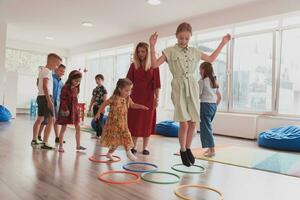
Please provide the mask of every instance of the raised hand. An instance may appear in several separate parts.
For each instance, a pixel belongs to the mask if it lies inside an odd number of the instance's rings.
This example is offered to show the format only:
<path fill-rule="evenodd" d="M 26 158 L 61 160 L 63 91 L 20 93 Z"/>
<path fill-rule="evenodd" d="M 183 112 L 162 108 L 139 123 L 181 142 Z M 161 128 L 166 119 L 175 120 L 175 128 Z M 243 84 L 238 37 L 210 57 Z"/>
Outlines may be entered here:
<path fill-rule="evenodd" d="M 157 41 L 158 36 L 157 32 L 156 32 L 152 34 L 149 39 L 149 42 L 151 46 L 155 46 L 155 45 Z"/>
<path fill-rule="evenodd" d="M 222 39 L 222 41 L 224 44 L 228 43 L 231 39 L 231 35 L 230 34 L 226 34 Z"/>

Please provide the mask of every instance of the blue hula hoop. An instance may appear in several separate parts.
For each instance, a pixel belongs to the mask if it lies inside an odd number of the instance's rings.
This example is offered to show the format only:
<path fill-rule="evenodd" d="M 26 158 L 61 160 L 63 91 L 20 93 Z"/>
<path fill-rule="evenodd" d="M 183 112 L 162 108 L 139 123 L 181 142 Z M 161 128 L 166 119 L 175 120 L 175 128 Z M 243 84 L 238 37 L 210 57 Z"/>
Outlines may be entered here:
<path fill-rule="evenodd" d="M 157 165 L 151 163 L 145 162 L 130 162 L 128 163 L 124 165 L 123 164 L 123 169 L 128 171 L 135 172 L 145 173 L 146 172 L 152 172 L 157 171 L 158 167 Z M 148 166 L 151 166 L 155 168 L 151 170 L 136 169 L 132 169 L 128 168 L 129 166 L 134 165 L 136 164 L 144 165 Z"/>

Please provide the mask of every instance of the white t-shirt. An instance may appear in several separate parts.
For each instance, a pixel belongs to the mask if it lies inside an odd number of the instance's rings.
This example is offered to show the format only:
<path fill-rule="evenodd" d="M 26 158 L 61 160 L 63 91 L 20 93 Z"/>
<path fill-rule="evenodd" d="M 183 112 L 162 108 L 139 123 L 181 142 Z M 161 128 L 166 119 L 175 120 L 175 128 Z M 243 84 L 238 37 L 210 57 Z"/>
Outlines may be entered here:
<path fill-rule="evenodd" d="M 38 78 L 38 95 L 40 96 L 44 96 L 45 94 L 43 88 L 43 79 L 46 78 L 48 79 L 48 87 L 47 85 L 49 95 L 52 95 L 53 91 L 53 82 L 52 71 L 49 69 L 45 67 L 43 67 L 39 73 Z"/>
<path fill-rule="evenodd" d="M 212 88 L 210 79 L 207 76 L 205 79 L 201 79 L 198 81 L 199 85 L 199 97 L 201 101 L 201 102 L 206 103 L 216 103 L 217 98 L 216 91 L 217 93 L 217 88 Z"/>

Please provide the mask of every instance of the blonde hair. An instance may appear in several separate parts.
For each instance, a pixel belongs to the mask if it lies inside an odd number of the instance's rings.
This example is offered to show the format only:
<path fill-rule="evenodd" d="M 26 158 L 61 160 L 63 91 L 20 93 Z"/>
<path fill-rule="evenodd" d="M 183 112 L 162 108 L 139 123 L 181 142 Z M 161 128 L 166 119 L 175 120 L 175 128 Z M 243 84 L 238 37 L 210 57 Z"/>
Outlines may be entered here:
<path fill-rule="evenodd" d="M 192 27 L 189 23 L 185 22 L 184 22 L 180 24 L 179 24 L 176 30 L 176 36 L 181 32 L 186 32 L 184 31 L 189 32 L 190 32 L 192 36 Z"/>
<path fill-rule="evenodd" d="M 141 63 L 139 58 L 138 55 L 138 50 L 139 48 L 143 48 L 146 49 L 146 55 L 145 66 L 145 70 L 147 71 L 151 68 L 150 53 L 149 45 L 147 43 L 143 42 L 139 42 L 135 49 L 135 51 L 133 57 L 133 62 L 134 64 L 136 69 L 139 69 L 137 68 L 141 67 Z"/>

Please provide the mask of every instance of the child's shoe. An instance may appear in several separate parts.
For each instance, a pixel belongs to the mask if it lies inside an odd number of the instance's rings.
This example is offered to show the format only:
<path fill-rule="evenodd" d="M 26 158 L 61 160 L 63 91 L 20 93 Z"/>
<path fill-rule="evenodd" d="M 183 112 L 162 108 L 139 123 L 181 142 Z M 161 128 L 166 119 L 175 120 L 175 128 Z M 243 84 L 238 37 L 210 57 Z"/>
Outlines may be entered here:
<path fill-rule="evenodd" d="M 126 152 L 127 157 L 132 161 L 134 161 L 138 158 L 133 154 L 132 154 L 131 150 L 130 150 Z"/>

